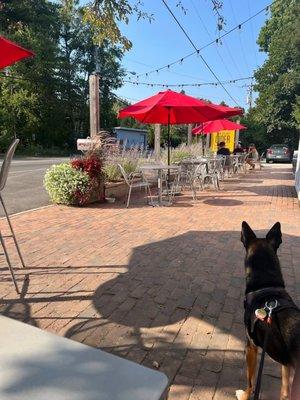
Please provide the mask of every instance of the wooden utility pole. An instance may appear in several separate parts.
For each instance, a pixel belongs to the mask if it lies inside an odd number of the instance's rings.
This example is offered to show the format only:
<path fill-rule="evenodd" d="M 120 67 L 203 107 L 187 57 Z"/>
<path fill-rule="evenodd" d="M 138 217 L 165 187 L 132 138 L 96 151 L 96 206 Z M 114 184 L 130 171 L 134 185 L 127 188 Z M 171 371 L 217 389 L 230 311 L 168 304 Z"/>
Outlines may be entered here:
<path fill-rule="evenodd" d="M 160 148 L 161 136 L 161 125 L 159 124 L 155 124 L 154 135 L 154 149 L 155 157 L 156 159 L 160 159 L 161 147 Z"/>
<path fill-rule="evenodd" d="M 236 129 L 235 138 L 235 146 L 236 148 L 238 141 L 239 143 L 239 132 L 241 131 L 237 130 Z M 239 119 L 235 122 L 238 124 L 240 124 L 240 120 Z"/>
<path fill-rule="evenodd" d="M 192 124 L 188 124 L 188 133 L 187 140 L 187 144 L 190 145 L 192 144 Z"/>
<path fill-rule="evenodd" d="M 94 139 L 100 130 L 100 114 L 99 91 L 99 81 L 100 79 L 99 74 L 95 73 L 89 76 L 89 88 L 90 110 L 90 137 Z"/>
<path fill-rule="evenodd" d="M 209 154 L 210 145 L 211 143 L 210 144 L 211 139 L 211 135 L 209 134 L 207 134 L 205 138 L 206 142 L 206 146 L 205 147 L 206 154 Z"/>

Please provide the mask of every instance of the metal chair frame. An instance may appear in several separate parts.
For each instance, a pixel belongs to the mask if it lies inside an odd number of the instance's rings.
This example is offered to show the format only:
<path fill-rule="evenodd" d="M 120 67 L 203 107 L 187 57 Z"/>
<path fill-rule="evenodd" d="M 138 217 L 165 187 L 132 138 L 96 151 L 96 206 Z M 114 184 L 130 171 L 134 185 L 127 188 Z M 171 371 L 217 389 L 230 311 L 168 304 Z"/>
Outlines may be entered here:
<path fill-rule="evenodd" d="M 133 179 L 137 177 L 137 174 L 135 173 L 128 175 L 124 169 L 122 165 L 118 164 L 118 166 L 124 179 L 124 180 L 128 186 L 128 191 L 126 204 L 126 208 L 128 208 L 129 207 L 132 190 L 134 188 L 141 188 L 139 189 L 145 188 L 146 195 L 148 189 L 151 204 L 153 204 L 152 196 L 149 183 L 144 179 L 143 175 L 139 174 L 139 177 L 142 177 L 143 180 L 138 182 L 134 182 Z"/>
<path fill-rule="evenodd" d="M 25 264 L 14 230 L 8 213 L 2 196 L 2 192 L 5 187 L 7 180 L 10 167 L 13 156 L 16 148 L 19 142 L 19 139 L 15 139 L 11 144 L 8 149 L 5 155 L 4 161 L 3 161 L 0 173 L 0 199 L 11 234 L 4 236 L 0 230 L 0 240 L 11 276 L 13 282 L 17 293 L 20 294 L 20 290 L 19 290 L 14 271 L 7 248 L 5 242 L 4 238 L 13 238 L 14 242 L 16 248 L 23 268 L 25 268 Z"/>
<path fill-rule="evenodd" d="M 216 190 L 220 190 L 219 179 L 219 171 L 221 170 L 222 166 L 222 161 L 223 160 L 215 158 L 217 159 L 210 159 L 207 164 L 208 166 L 208 171 L 203 177 L 203 185 L 205 185 L 207 180 L 213 184 Z"/>
<path fill-rule="evenodd" d="M 178 179 L 178 184 L 182 186 L 184 188 L 188 187 L 191 190 L 192 194 L 193 200 L 196 200 L 196 195 L 195 180 L 197 179 L 196 172 L 199 165 L 198 163 L 193 163 L 193 159 L 186 159 L 190 162 L 187 164 L 185 164 L 184 161 L 180 163 L 180 169 Z"/>

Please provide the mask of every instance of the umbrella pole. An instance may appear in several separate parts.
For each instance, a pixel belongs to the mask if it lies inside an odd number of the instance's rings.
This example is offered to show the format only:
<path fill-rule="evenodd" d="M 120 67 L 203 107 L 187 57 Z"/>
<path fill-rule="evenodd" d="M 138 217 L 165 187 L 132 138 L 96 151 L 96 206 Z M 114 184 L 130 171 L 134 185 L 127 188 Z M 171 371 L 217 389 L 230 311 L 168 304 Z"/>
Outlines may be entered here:
<path fill-rule="evenodd" d="M 170 136 L 170 109 L 168 109 L 168 128 L 167 132 L 168 136 L 168 165 L 170 165 L 170 149 L 171 145 Z M 169 193 L 170 185 L 170 169 L 168 169 L 167 178 L 167 189 Z"/>
<path fill-rule="evenodd" d="M 168 111 L 168 128 L 167 132 L 168 138 L 168 165 L 170 165 L 170 147 L 171 143 L 170 138 L 170 108 Z"/>
<path fill-rule="evenodd" d="M 204 144 L 204 137 L 203 126 L 203 122 L 201 125 L 202 134 L 201 136 L 202 146 L 202 150 L 203 156 L 205 155 Z"/>

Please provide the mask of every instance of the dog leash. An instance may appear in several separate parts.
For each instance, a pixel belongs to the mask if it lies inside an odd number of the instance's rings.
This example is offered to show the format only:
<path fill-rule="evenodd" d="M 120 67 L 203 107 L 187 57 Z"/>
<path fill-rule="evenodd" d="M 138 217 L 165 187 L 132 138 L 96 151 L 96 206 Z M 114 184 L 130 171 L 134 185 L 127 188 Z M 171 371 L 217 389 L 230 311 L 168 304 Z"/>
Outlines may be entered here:
<path fill-rule="evenodd" d="M 253 400 L 259 400 L 259 398 L 261 386 L 262 375 L 264 363 L 267 344 L 269 335 L 270 327 L 270 326 L 272 322 L 272 314 L 273 310 L 277 307 L 278 303 L 277 300 L 270 300 L 272 301 L 267 301 L 265 304 L 265 308 L 263 309 L 256 310 L 256 314 L 257 318 L 263 321 L 265 321 L 266 316 L 267 318 L 266 324 L 267 323 L 261 357 L 256 382 L 255 389 L 253 397 Z M 263 315 L 259 316 L 259 314 L 260 313 Z M 265 310 L 269 311 L 267 312 L 267 314 Z"/>

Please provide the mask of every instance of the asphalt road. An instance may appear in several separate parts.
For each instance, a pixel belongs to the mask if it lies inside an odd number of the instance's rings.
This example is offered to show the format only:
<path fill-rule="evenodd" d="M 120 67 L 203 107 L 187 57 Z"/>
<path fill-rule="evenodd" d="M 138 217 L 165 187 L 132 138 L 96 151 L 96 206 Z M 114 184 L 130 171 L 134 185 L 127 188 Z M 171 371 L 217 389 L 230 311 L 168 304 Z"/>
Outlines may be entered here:
<path fill-rule="evenodd" d="M 51 165 L 60 163 L 70 160 L 67 158 L 21 158 L 13 160 L 11 166 L 7 181 L 6 186 L 2 194 L 5 203 L 9 214 L 12 214 L 32 209 L 50 204 L 49 197 L 43 186 L 43 179 L 46 171 Z M 0 205 L 0 216 L 5 215 Z"/>

